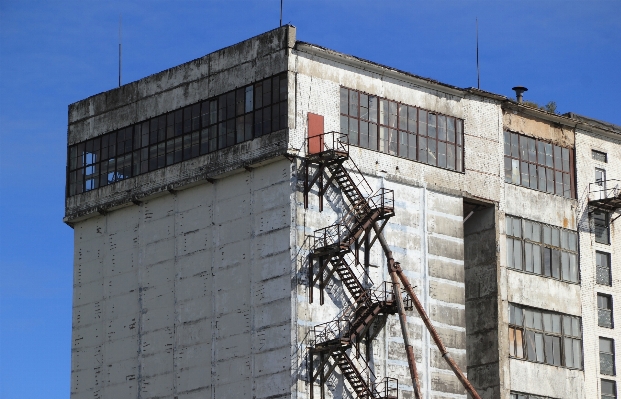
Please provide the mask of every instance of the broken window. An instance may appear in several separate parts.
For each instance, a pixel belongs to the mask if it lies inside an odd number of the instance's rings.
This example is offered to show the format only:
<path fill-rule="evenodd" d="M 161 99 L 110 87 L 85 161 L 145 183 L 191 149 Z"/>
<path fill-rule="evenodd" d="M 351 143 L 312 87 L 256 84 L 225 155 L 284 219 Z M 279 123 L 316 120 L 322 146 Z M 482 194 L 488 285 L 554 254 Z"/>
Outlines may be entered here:
<path fill-rule="evenodd" d="M 71 196 L 196 157 L 285 128 L 288 120 L 287 93 L 287 74 L 283 73 L 201 102 L 150 119 L 68 147 L 67 195 Z"/>
<path fill-rule="evenodd" d="M 581 318 L 550 311 L 526 307 L 515 304 L 509 304 L 509 353 L 511 357 L 523 359 L 535 362 L 577 369 L 582 369 Z"/>
<path fill-rule="evenodd" d="M 600 374 L 611 375 L 615 375 L 614 347 L 614 340 L 609 338 L 599 337 L 599 346 L 600 368 Z"/>
<path fill-rule="evenodd" d="M 340 93 L 341 133 L 349 135 L 349 144 L 359 146 L 451 170 L 463 171 L 463 120 L 430 112 L 419 108 L 377 97 L 342 87 Z"/>
<path fill-rule="evenodd" d="M 573 187 L 574 176 L 573 171 L 573 150 L 554 145 L 540 140 L 516 133 L 504 131 L 504 160 L 505 182 L 510 183 L 569 198 L 575 198 L 575 191 Z"/>
<path fill-rule="evenodd" d="M 611 286 L 611 269 L 610 254 L 604 252 L 596 251 L 596 280 L 597 284 Z"/>
<path fill-rule="evenodd" d="M 513 269 L 546 276 L 568 282 L 579 283 L 578 253 L 577 232 L 511 216 L 506 216 L 505 221 L 507 241 L 507 266 Z"/>
<path fill-rule="evenodd" d="M 602 379 L 601 382 L 601 399 L 616 399 L 617 397 L 616 386 L 616 382 L 614 381 Z"/>
<path fill-rule="evenodd" d="M 598 318 L 598 326 L 606 328 L 613 328 L 613 309 L 612 296 L 600 293 L 597 294 Z"/>

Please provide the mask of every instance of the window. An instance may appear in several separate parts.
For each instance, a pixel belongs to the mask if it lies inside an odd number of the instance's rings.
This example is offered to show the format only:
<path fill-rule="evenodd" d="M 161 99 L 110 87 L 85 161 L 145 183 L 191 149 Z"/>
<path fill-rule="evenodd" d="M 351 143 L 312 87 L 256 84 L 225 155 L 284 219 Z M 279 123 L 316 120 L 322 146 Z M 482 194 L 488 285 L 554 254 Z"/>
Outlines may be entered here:
<path fill-rule="evenodd" d="M 567 229 L 563 229 L 516 217 L 506 216 L 505 221 L 507 241 L 507 263 L 508 267 L 522 271 L 541 275 L 568 282 L 579 283 L 579 278 L 577 233 Z"/>
<path fill-rule="evenodd" d="M 614 339 L 600 337 L 599 340 L 600 371 L 600 374 L 611 375 L 615 375 L 614 345 Z"/>
<path fill-rule="evenodd" d="M 613 309 L 612 296 L 604 294 L 598 293 L 597 295 L 598 317 L 598 326 L 608 328 L 613 328 Z"/>
<path fill-rule="evenodd" d="M 597 284 L 611 286 L 611 269 L 610 254 L 604 252 L 596 251 L 596 280 Z"/>
<path fill-rule="evenodd" d="M 534 362 L 543 363 L 570 368 L 582 369 L 581 318 L 549 311 L 526 307 L 515 304 L 510 304 L 509 339 L 509 352 L 511 357 L 523 359 Z"/>
<path fill-rule="evenodd" d="M 258 137 L 287 127 L 287 74 L 283 73 L 206 100 L 94 138 L 68 147 L 68 175 L 67 196 L 71 196 L 190 159 Z"/>
<path fill-rule="evenodd" d="M 550 397 L 545 396 L 535 395 L 524 393 L 522 393 L 514 392 L 512 390 L 511 394 L 510 399 L 555 399 Z"/>
<path fill-rule="evenodd" d="M 463 172 L 463 120 L 450 116 L 443 115 L 386 99 L 342 87 L 340 91 L 340 117 L 341 133 L 348 135 L 350 144 L 451 170 Z"/>
<path fill-rule="evenodd" d="M 616 382 L 614 381 L 602 379 L 601 382 L 601 399 L 615 399 L 617 398 L 616 389 Z"/>
<path fill-rule="evenodd" d="M 595 242 L 603 244 L 610 244 L 610 229 L 609 231 L 610 220 L 609 222 L 610 217 L 609 213 L 601 211 L 594 211 L 592 215 L 593 215 L 594 232 L 595 238 Z"/>
<path fill-rule="evenodd" d="M 533 138 L 511 132 L 504 131 L 504 158 L 505 182 L 514 184 L 549 193 L 575 199 L 573 164 L 573 153 L 572 149 L 561 147 Z"/>
<path fill-rule="evenodd" d="M 607 155 L 606 153 L 595 150 L 592 150 L 592 159 L 593 159 L 600 162 L 606 163 L 607 161 Z"/>

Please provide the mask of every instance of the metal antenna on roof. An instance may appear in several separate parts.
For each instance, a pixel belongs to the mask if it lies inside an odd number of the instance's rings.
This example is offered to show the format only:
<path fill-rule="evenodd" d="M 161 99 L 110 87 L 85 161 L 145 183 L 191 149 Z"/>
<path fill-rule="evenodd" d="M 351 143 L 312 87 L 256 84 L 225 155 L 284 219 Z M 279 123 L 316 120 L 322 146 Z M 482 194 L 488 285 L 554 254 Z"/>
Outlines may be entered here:
<path fill-rule="evenodd" d="M 282 26 L 282 12 L 283 4 L 283 0 L 281 0 L 280 3 L 280 26 Z"/>
<path fill-rule="evenodd" d="M 476 52 L 477 72 L 477 88 L 480 89 L 480 77 L 479 58 L 479 49 L 478 30 L 478 16 L 476 19 Z"/>
<path fill-rule="evenodd" d="M 120 88 L 121 84 L 121 80 L 122 74 L 121 76 L 122 66 L 122 16 L 120 13 L 119 26 L 119 58 L 118 85 Z"/>

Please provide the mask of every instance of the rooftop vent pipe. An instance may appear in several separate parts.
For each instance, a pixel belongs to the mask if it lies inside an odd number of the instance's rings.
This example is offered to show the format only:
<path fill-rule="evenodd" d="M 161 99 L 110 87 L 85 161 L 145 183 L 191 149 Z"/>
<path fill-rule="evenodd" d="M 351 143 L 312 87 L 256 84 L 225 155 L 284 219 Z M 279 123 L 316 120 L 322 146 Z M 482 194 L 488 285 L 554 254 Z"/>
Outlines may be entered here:
<path fill-rule="evenodd" d="M 517 102 L 520 103 L 524 102 L 523 101 L 523 93 L 529 90 L 525 87 L 521 86 L 517 86 L 512 88 L 516 93 Z"/>

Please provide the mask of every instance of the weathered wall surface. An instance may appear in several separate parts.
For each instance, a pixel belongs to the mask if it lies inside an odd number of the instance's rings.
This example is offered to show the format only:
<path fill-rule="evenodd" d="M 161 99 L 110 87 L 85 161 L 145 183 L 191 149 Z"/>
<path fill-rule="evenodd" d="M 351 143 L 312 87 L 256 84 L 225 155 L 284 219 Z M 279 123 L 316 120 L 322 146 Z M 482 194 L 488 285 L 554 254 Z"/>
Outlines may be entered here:
<path fill-rule="evenodd" d="M 599 367 L 599 337 L 614 338 L 616 347 L 616 363 L 618 371 L 621 359 L 618 355 L 621 336 L 618 326 L 621 326 L 620 312 L 615 310 L 621 295 L 621 277 L 618 266 L 621 249 L 621 234 L 619 234 L 619 220 L 613 223 L 610 230 L 611 245 L 595 243 L 592 218 L 588 214 L 589 185 L 595 181 L 595 168 L 605 169 L 607 179 L 621 179 L 621 136 L 617 139 L 578 128 L 576 136 L 577 189 L 579 205 L 576 217 L 579 235 L 581 279 L 582 292 L 581 297 L 583 320 L 585 383 L 586 397 L 600 397 L 600 378 L 617 381 L 617 391 L 621 383 L 617 376 L 601 375 Z M 613 296 L 613 329 L 598 327 L 597 292 Z M 612 262 L 612 286 L 596 284 L 596 251 L 610 253 Z M 592 158 L 591 150 L 596 150 L 607 154 L 608 162 L 599 162 Z M 609 182 L 608 187 L 612 188 L 618 182 Z"/>
<path fill-rule="evenodd" d="M 291 304 L 290 226 L 291 222 L 291 166 L 289 161 L 281 161 L 252 171 L 236 174 L 214 184 L 205 184 L 147 200 L 140 205 L 122 209 L 78 223 L 75 227 L 75 247 L 71 399 L 94 398 L 270 398 L 290 396 Z"/>
<path fill-rule="evenodd" d="M 325 131 L 339 131 L 339 85 L 466 119 L 466 170 L 465 174 L 449 171 L 362 148 L 350 147 L 350 155 L 374 190 L 384 187 L 394 190 L 396 214 L 385 228 L 385 236 L 395 255 L 395 259 L 400 262 L 440 335 L 461 368 L 466 371 L 466 336 L 464 275 L 463 195 L 499 197 L 499 186 L 491 187 L 485 184 L 468 184 L 466 179 L 483 174 L 500 177 L 499 163 L 490 169 L 490 164 L 495 164 L 497 156 L 485 158 L 468 153 L 468 146 L 480 144 L 499 148 L 500 109 L 497 105 L 481 103 L 477 105 L 491 118 L 476 126 L 470 125 L 466 115 L 481 111 L 477 108 L 465 106 L 470 100 L 399 81 L 298 51 L 289 63 L 296 75 L 296 127 L 290 130 L 290 146 L 304 152 L 304 139 L 307 134 L 307 112 L 323 115 Z M 465 397 L 465 391 L 441 357 L 415 311 L 409 313 L 407 320 L 425 397 Z M 400 397 L 414 397 L 397 316 L 389 316 L 386 326 L 373 344 L 371 361 L 378 379 L 388 376 L 399 378 Z M 299 347 L 304 347 L 304 337 L 313 325 L 329 321 L 337 314 L 342 302 L 342 288 L 337 278 L 331 291 L 326 293 L 326 304 L 319 306 L 319 289 L 315 288 L 315 304 L 308 304 L 308 286 L 305 278 L 306 266 L 300 255 L 297 315 Z M 326 227 L 336 221 L 345 209 L 339 190 L 328 192 L 323 212 L 319 213 L 316 189 L 310 195 L 309 208 L 304 211 L 302 193 L 297 196 L 297 243 L 303 256 L 309 252 L 303 239 L 317 229 Z M 390 280 L 386 267 L 386 259 L 376 243 L 371 252 L 369 274 L 375 284 Z M 338 398 L 345 397 L 342 376 L 329 383 L 328 394 Z M 308 397 L 309 384 L 301 377 L 298 383 L 298 397 Z M 306 372 L 302 356 L 297 360 L 301 372 Z M 475 181 L 483 182 L 486 178 L 480 177 Z M 300 168 L 298 179 L 303 176 Z"/>
<path fill-rule="evenodd" d="M 505 128 L 510 131 L 545 140 L 557 145 L 565 147 L 573 147 L 575 142 L 574 131 L 570 126 L 565 126 L 558 124 L 554 124 L 525 115 L 521 112 L 508 110 L 503 115 L 503 121 Z"/>

